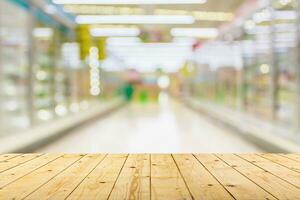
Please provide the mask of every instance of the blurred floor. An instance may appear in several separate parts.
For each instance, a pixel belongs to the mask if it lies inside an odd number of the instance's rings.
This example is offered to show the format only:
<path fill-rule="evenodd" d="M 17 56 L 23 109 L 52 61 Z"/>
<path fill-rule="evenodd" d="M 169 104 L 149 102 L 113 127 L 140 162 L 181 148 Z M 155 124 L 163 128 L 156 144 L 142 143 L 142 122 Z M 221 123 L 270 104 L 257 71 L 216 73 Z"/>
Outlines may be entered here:
<path fill-rule="evenodd" d="M 95 122 L 76 130 L 67 136 L 37 151 L 38 152 L 66 152 L 70 153 L 85 152 L 89 153 L 98 152 L 120 153 L 124 152 L 129 153 L 140 153 L 144 152 L 151 153 L 163 153 L 172 152 L 176 153 L 195 152 L 257 152 L 262 150 L 248 142 L 221 126 L 216 125 L 212 121 L 201 115 L 186 108 L 178 102 L 170 101 L 166 100 L 159 104 L 131 104 L 104 119 Z"/>

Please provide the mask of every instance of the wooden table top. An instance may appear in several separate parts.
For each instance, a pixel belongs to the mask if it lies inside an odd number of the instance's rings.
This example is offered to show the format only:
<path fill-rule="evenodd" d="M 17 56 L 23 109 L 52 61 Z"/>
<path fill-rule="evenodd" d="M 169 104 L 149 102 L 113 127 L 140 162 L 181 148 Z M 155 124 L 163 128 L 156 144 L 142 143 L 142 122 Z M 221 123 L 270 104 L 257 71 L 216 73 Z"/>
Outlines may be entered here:
<path fill-rule="evenodd" d="M 184 200 L 201 199 L 205 200 L 214 199 L 218 200 L 227 199 L 259 200 L 264 199 L 300 199 L 300 154 L 171 154 L 62 154 L 6 154 L 0 156 L 0 199 L 53 199 L 57 200 L 64 199 L 114 199 L 118 200 L 127 199 L 157 199 Z"/>

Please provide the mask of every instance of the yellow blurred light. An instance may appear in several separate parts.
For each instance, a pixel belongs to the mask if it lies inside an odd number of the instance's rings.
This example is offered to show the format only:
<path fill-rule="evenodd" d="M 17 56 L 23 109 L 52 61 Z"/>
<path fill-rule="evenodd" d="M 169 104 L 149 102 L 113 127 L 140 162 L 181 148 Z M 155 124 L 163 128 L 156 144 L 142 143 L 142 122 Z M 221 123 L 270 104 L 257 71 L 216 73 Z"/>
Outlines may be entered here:
<path fill-rule="evenodd" d="M 270 70 L 270 69 L 269 65 L 265 64 L 262 64 L 260 67 L 260 72 L 263 74 L 268 74 Z"/>
<path fill-rule="evenodd" d="M 153 12 L 156 14 L 161 15 L 187 15 L 191 13 L 186 10 L 178 10 L 162 9 L 157 9 Z"/>
<path fill-rule="evenodd" d="M 209 21 L 230 21 L 234 19 L 234 14 L 229 12 L 217 12 L 199 11 L 194 11 L 192 13 L 196 20 Z"/>
<path fill-rule="evenodd" d="M 145 10 L 141 8 L 125 7 L 104 6 L 90 5 L 65 5 L 64 7 L 64 11 L 67 12 L 79 14 L 88 14 L 113 15 L 124 14 L 122 15 L 139 14 L 145 14 Z"/>

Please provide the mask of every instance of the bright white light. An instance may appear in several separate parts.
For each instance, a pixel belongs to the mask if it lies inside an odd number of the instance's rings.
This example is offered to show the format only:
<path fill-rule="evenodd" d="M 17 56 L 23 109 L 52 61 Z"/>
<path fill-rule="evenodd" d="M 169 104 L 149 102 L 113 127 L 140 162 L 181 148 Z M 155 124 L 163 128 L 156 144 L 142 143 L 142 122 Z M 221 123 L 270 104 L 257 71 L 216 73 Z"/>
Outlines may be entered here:
<path fill-rule="evenodd" d="M 53 0 L 54 3 L 59 4 L 95 4 L 120 5 L 140 4 L 144 4 L 142 5 L 148 4 L 152 5 L 153 4 L 169 4 L 167 5 L 174 4 L 203 4 L 207 2 L 207 0 L 83 0 Z"/>
<path fill-rule="evenodd" d="M 77 43 L 63 43 L 62 48 L 62 53 L 63 61 L 66 67 L 74 68 L 79 68 L 80 66 L 80 51 L 79 44 Z"/>
<path fill-rule="evenodd" d="M 54 5 L 48 4 L 44 7 L 44 11 L 49 14 L 53 15 L 54 14 L 57 12 L 57 9 Z"/>
<path fill-rule="evenodd" d="M 256 25 L 254 21 L 252 20 L 247 20 L 245 23 L 244 28 L 247 30 L 253 30 L 254 29 Z"/>
<path fill-rule="evenodd" d="M 100 73 L 99 69 L 98 52 L 98 48 L 94 47 L 91 47 L 90 50 L 89 62 L 90 68 L 90 94 L 94 96 L 96 96 L 100 94 Z"/>
<path fill-rule="evenodd" d="M 41 109 L 41 111 L 40 109 L 37 113 L 38 118 L 44 121 L 50 120 L 52 117 L 52 113 L 50 111 Z"/>
<path fill-rule="evenodd" d="M 189 37 L 174 37 L 172 41 L 173 43 L 178 44 L 184 44 L 192 46 L 197 40 L 195 39 L 197 38 Z"/>
<path fill-rule="evenodd" d="M 214 28 L 175 28 L 171 29 L 171 35 L 175 37 L 189 37 L 206 38 L 213 38 L 217 37 L 219 33 L 218 34 L 218 29 Z"/>
<path fill-rule="evenodd" d="M 274 14 L 274 19 L 281 20 L 296 20 L 297 18 L 297 12 L 296 12 L 292 10 L 286 10 L 282 11 L 275 11 Z"/>
<path fill-rule="evenodd" d="M 115 69 L 119 69 L 115 66 L 122 66 L 120 67 L 135 69 L 139 72 L 155 72 L 158 68 L 165 72 L 170 73 L 176 72 L 184 63 L 185 60 L 188 59 L 191 54 L 191 43 L 184 42 L 180 42 L 176 43 L 137 43 L 113 45 L 108 45 L 107 50 L 113 55 L 112 59 L 114 58 L 117 63 L 109 66 Z M 117 64 L 119 60 L 122 63 Z"/>
<path fill-rule="evenodd" d="M 168 88 L 170 84 L 170 80 L 169 77 L 164 75 L 165 76 L 162 76 L 158 78 L 158 82 L 157 83 L 160 89 L 167 89 Z"/>
<path fill-rule="evenodd" d="M 55 108 L 55 112 L 58 116 L 62 116 L 66 114 L 67 112 L 67 108 L 65 106 L 61 105 L 57 105 Z"/>
<path fill-rule="evenodd" d="M 96 96 L 98 96 L 99 95 L 101 91 L 100 92 L 100 88 L 94 87 L 96 88 L 91 88 L 90 91 L 91 95 Z"/>
<path fill-rule="evenodd" d="M 160 106 L 164 107 L 168 106 L 169 102 L 169 97 L 167 93 L 165 92 L 160 92 L 158 97 L 158 101 L 160 105 Z"/>
<path fill-rule="evenodd" d="M 195 18 L 193 16 L 185 15 L 80 15 L 76 17 L 76 22 L 79 24 L 192 24 L 195 22 Z"/>
<path fill-rule="evenodd" d="M 92 36 L 97 37 L 102 37 L 119 36 L 138 36 L 140 34 L 140 30 L 137 28 L 92 28 L 90 32 Z"/>
<path fill-rule="evenodd" d="M 36 75 L 37 80 L 38 80 L 42 81 L 47 79 L 47 73 L 44 71 L 38 71 Z"/>
<path fill-rule="evenodd" d="M 141 39 L 138 37 L 108 37 L 106 41 L 107 45 L 118 45 L 122 44 L 120 45 L 127 44 L 137 44 L 141 42 Z"/>
<path fill-rule="evenodd" d="M 284 6 L 289 4 L 290 2 L 291 4 L 291 0 L 280 0 L 279 3 Z"/>
<path fill-rule="evenodd" d="M 39 38 L 48 38 L 52 37 L 53 34 L 53 30 L 50 28 L 34 28 L 33 32 L 33 36 Z"/>
<path fill-rule="evenodd" d="M 265 64 L 263 64 L 260 66 L 260 70 L 262 74 L 266 74 L 269 73 L 270 69 L 269 65 Z"/>
<path fill-rule="evenodd" d="M 259 23 L 267 21 L 270 21 L 271 19 L 271 14 L 270 10 L 266 9 L 265 9 L 260 12 L 255 13 L 253 16 L 253 18 L 254 22 Z"/>

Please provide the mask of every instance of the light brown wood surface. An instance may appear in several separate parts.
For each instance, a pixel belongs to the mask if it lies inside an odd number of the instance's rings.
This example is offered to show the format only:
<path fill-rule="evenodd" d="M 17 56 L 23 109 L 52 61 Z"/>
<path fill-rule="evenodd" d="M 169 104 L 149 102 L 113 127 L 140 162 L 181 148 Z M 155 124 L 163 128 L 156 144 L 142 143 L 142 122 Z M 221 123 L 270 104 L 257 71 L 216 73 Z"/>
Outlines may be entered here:
<path fill-rule="evenodd" d="M 299 154 L 129 154 L 8 154 L 0 156 L 0 199 L 29 199 L 33 200 L 54 199 L 77 199 L 100 200 L 104 199 L 115 200 L 131 199 L 154 200 L 166 199 L 175 200 L 211 200 L 236 199 L 247 200 L 251 199 L 260 200 L 283 199 L 300 200 L 300 174 L 299 169 L 300 163 Z"/>

